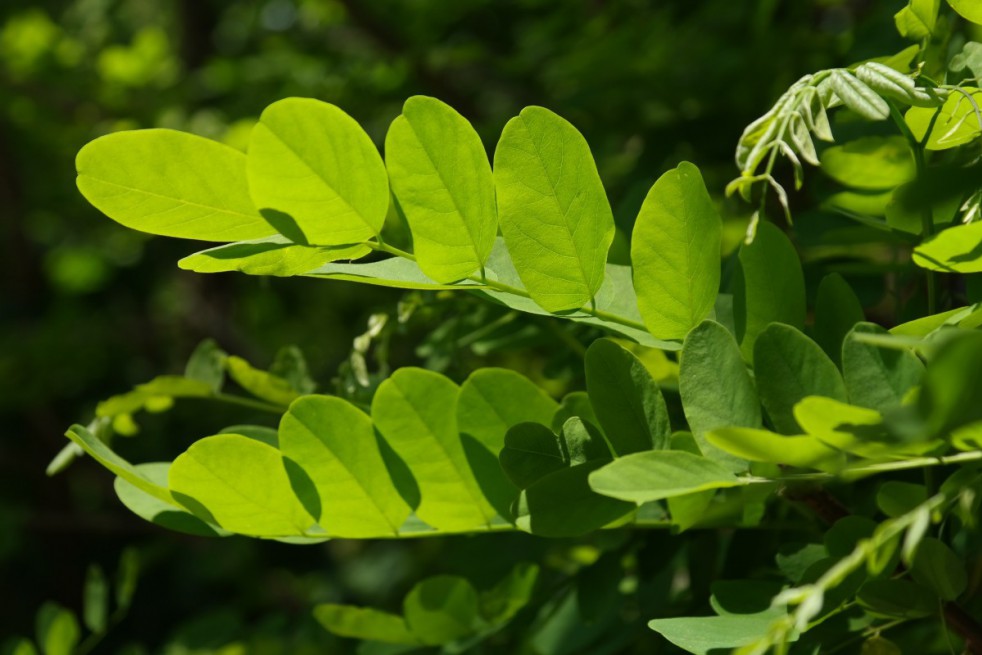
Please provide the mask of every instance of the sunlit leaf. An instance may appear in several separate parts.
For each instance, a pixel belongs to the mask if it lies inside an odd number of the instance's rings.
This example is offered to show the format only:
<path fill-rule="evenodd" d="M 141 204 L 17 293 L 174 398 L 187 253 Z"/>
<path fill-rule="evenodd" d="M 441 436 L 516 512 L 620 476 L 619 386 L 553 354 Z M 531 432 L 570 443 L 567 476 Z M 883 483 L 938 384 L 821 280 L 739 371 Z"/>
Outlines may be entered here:
<path fill-rule="evenodd" d="M 491 251 L 497 232 L 495 192 L 491 169 L 483 144 L 469 122 L 452 108 L 436 99 L 423 96 L 414 96 L 406 101 L 402 114 L 391 125 L 385 142 L 385 159 L 393 191 L 412 231 L 414 251 L 419 264 L 424 273 L 438 282 L 451 282 L 476 272 L 484 265 Z"/>
<path fill-rule="evenodd" d="M 595 491 L 604 495 L 637 503 L 643 503 L 705 490 L 737 486 L 744 483 L 726 467 L 709 459 L 681 451 L 647 451 L 618 458 L 590 475 L 590 487 Z"/>
<path fill-rule="evenodd" d="M 527 107 L 505 126 L 494 155 L 494 174 L 501 229 L 516 268 L 533 300 L 549 312 L 578 309 L 591 301 L 601 287 L 607 255 L 614 233 L 612 213 L 589 147 L 581 134 L 569 123 L 549 110 L 539 107 Z"/>

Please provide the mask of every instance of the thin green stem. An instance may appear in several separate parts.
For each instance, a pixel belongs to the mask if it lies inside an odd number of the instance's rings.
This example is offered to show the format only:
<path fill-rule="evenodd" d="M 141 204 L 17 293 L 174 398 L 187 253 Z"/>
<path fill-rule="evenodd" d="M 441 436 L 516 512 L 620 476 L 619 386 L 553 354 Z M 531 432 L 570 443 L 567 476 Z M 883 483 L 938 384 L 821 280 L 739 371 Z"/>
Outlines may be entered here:
<path fill-rule="evenodd" d="M 917 179 L 922 179 L 926 170 L 925 149 L 925 143 L 917 139 L 908 125 L 896 104 L 892 100 L 889 104 L 891 117 L 896 125 L 907 141 L 912 152 L 915 164 Z M 928 313 L 934 315 L 937 311 L 937 283 L 936 274 L 929 269 L 925 269 L 928 300 Z M 921 213 L 922 231 L 921 235 L 922 241 L 926 240 L 934 234 L 934 222 L 931 206 L 926 206 Z M 927 135 L 931 134 L 929 129 Z"/>

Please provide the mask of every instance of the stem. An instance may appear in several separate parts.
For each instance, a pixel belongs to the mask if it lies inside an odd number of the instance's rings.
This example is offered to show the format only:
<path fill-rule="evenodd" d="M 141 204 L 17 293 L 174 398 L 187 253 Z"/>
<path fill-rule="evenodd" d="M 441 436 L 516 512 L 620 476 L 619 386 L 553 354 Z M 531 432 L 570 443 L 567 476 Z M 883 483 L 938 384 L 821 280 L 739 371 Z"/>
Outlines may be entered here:
<path fill-rule="evenodd" d="M 581 308 L 579 311 L 606 322 L 617 324 L 647 332 L 647 328 L 643 323 L 597 309 L 594 301 L 590 306 Z M 501 292 L 526 298 L 531 298 L 530 294 L 525 290 L 495 280 L 487 279 L 482 268 L 481 274 L 470 275 L 463 279 L 479 283 L 482 286 Z M 415 262 L 416 258 L 413 254 L 383 243 L 366 242 L 366 245 L 379 252 L 385 252 Z"/>
<path fill-rule="evenodd" d="M 917 140 L 894 102 L 890 100 L 889 104 L 891 117 L 896 125 L 907 141 L 912 152 L 914 160 L 917 179 L 922 179 L 926 169 L 925 152 L 924 143 Z M 934 315 L 937 311 L 937 283 L 936 274 L 929 269 L 925 269 L 928 300 L 928 313 Z M 929 205 L 921 211 L 922 233 L 922 241 L 926 240 L 934 234 L 934 223 L 932 210 Z M 931 129 L 929 126 L 925 139 L 929 137 Z"/>

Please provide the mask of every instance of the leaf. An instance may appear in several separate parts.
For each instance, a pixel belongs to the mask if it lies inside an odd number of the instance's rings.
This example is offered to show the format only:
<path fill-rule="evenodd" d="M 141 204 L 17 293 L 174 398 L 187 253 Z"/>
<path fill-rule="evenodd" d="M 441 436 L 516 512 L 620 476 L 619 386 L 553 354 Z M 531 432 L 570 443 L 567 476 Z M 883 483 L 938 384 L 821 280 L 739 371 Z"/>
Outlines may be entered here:
<path fill-rule="evenodd" d="M 898 11 L 894 17 L 896 28 L 902 37 L 915 41 L 921 41 L 933 35 L 940 6 L 940 0 L 910 0 L 907 6 Z"/>
<path fill-rule="evenodd" d="M 43 655 L 71 655 L 80 639 L 80 630 L 76 616 L 69 610 L 53 602 L 46 602 L 37 613 L 36 622 L 36 640 Z"/>
<path fill-rule="evenodd" d="M 964 44 L 961 52 L 953 57 L 949 63 L 949 70 L 956 72 L 962 72 L 967 70 L 971 75 L 977 78 L 982 78 L 982 43 L 974 41 L 969 41 Z"/>
<path fill-rule="evenodd" d="M 807 396 L 823 396 L 846 402 L 846 390 L 841 376 L 833 363 L 817 344 L 795 328 L 774 322 L 761 333 L 754 347 L 754 368 L 761 401 L 770 419 L 777 431 L 786 434 L 794 434 L 800 431 L 794 415 L 794 405 Z"/>
<path fill-rule="evenodd" d="M 481 490 L 502 517 L 511 517 L 511 504 L 517 496 L 518 490 L 505 474 L 497 461 L 506 442 L 506 433 L 513 427 L 525 422 L 549 425 L 557 407 L 557 403 L 537 385 L 517 372 L 508 369 L 488 367 L 479 369 L 470 375 L 461 387 L 457 403 L 457 421 L 466 454 Z"/>
<path fill-rule="evenodd" d="M 705 490 L 738 486 L 744 483 L 727 468 L 712 460 L 682 451 L 647 451 L 618 458 L 590 475 L 590 487 L 598 493 L 622 500 L 634 502 L 639 504 Z"/>
<path fill-rule="evenodd" d="M 258 398 L 277 405 L 286 406 L 301 395 L 285 379 L 253 367 L 245 360 L 236 356 L 230 356 L 225 360 L 226 369 L 232 379 L 244 389 Z"/>
<path fill-rule="evenodd" d="M 165 376 L 157 377 L 146 383 L 138 385 L 130 392 L 112 397 L 100 403 L 95 410 L 98 417 L 113 417 L 124 414 L 130 414 L 141 410 L 158 411 L 169 408 L 174 398 L 207 398 L 214 395 L 213 382 L 179 376 Z"/>
<path fill-rule="evenodd" d="M 845 144 L 829 147 L 823 151 L 820 159 L 822 170 L 834 180 L 848 187 L 865 190 L 886 190 L 914 180 L 916 174 L 915 161 L 905 138 L 899 136 L 868 136 L 853 140 Z"/>
<path fill-rule="evenodd" d="M 520 562 L 510 571 L 508 575 L 487 591 L 480 594 L 479 602 L 481 616 L 492 625 L 506 623 L 531 601 L 540 570 L 536 564 Z"/>
<path fill-rule="evenodd" d="M 140 568 L 139 552 L 131 546 L 124 549 L 121 555 L 116 575 L 115 594 L 116 605 L 118 610 L 125 610 L 130 607 L 137 585 Z"/>
<path fill-rule="evenodd" d="M 775 558 L 775 562 L 778 568 L 792 583 L 799 584 L 802 580 L 806 572 L 816 563 L 828 557 L 828 552 L 824 544 L 813 543 L 801 544 L 784 542 L 779 547 L 779 551 Z"/>
<path fill-rule="evenodd" d="M 982 25 L 982 9 L 975 0 L 948 0 L 948 4 L 962 17 L 971 22 Z"/>
<path fill-rule="evenodd" d="M 766 636 L 772 624 L 782 616 L 771 610 L 754 614 L 660 619 L 649 621 L 648 627 L 672 643 L 690 653 L 697 655 L 709 655 L 720 649 L 731 649 L 752 643 Z"/>
<path fill-rule="evenodd" d="M 425 275 L 416 262 L 400 257 L 391 257 L 380 261 L 356 264 L 352 263 L 329 263 L 305 274 L 311 277 L 339 280 L 393 288 L 423 290 L 464 289 L 479 287 L 479 283 L 466 281 L 455 284 L 440 284 Z"/>
<path fill-rule="evenodd" d="M 342 246 L 308 246 L 294 243 L 282 235 L 247 241 L 240 241 L 197 252 L 178 261 L 178 266 L 182 269 L 200 273 L 239 272 L 247 274 L 285 277 L 296 276 L 308 273 L 334 261 L 359 259 L 372 251 L 367 245 L 361 244 Z"/>
<path fill-rule="evenodd" d="M 982 272 L 982 247 L 978 244 L 982 243 L 982 221 L 963 225 L 959 225 L 946 229 L 925 241 L 915 248 L 913 255 L 913 262 L 923 268 L 940 272 L 965 274 Z"/>
<path fill-rule="evenodd" d="M 219 393 L 223 384 L 225 373 L 224 366 L 227 355 L 213 339 L 204 339 L 193 351 L 185 367 L 184 377 L 189 379 L 196 380 L 206 383 L 210 388 L 212 392 Z"/>
<path fill-rule="evenodd" d="M 560 405 L 553 416 L 550 425 L 554 432 L 560 432 L 562 427 L 569 418 L 576 416 L 595 425 L 599 425 L 599 421 L 597 418 L 589 399 L 587 392 L 581 391 L 575 391 L 569 393 L 564 396 Z"/>
<path fill-rule="evenodd" d="M 877 635 L 865 640 L 859 655 L 902 655 L 902 650 L 893 642 L 884 637 Z"/>
<path fill-rule="evenodd" d="M 405 619 L 413 635 L 422 643 L 428 645 L 441 645 L 469 635 L 475 632 L 479 621 L 477 592 L 468 580 L 459 576 L 439 575 L 425 580 L 417 584 L 406 597 L 403 604 Z"/>
<path fill-rule="evenodd" d="M 771 609 L 773 599 L 782 591 L 782 583 L 774 581 L 740 579 L 738 580 L 717 580 L 712 582 L 710 603 L 714 611 L 721 615 L 743 615 L 754 614 Z"/>
<path fill-rule="evenodd" d="M 967 579 L 965 566 L 955 553 L 943 541 L 930 537 L 924 537 L 918 545 L 910 567 L 911 575 L 916 582 L 931 589 L 942 599 L 948 601 L 953 601 L 967 589 Z"/>
<path fill-rule="evenodd" d="M 427 276 L 439 282 L 452 282 L 474 273 L 483 267 L 495 242 L 497 223 L 494 182 L 486 151 L 479 137 L 469 122 L 452 108 L 434 97 L 414 96 L 406 101 L 402 114 L 393 121 L 386 138 L 385 157 L 391 186 L 412 232 L 414 251 L 420 267 Z"/>
<path fill-rule="evenodd" d="M 128 482 L 142 491 L 169 505 L 177 505 L 169 490 L 150 479 L 127 461 L 123 459 L 113 451 L 102 441 L 96 437 L 85 427 L 78 425 L 73 425 L 65 434 L 105 468 Z"/>
<path fill-rule="evenodd" d="M 296 462 L 302 462 L 320 496 L 322 508 L 320 523 L 330 536 L 348 538 L 369 538 L 395 535 L 410 513 L 410 508 L 397 491 L 377 444 L 371 419 L 351 403 L 336 397 L 311 395 L 297 399 L 280 421 L 279 442 L 282 453 Z"/>
<path fill-rule="evenodd" d="M 539 479 L 521 493 L 516 510 L 516 525 L 523 530 L 542 537 L 572 537 L 589 533 L 623 517 L 634 509 L 635 505 L 594 493 L 587 481 L 590 474 L 608 462 L 594 459 L 569 468 L 558 470 Z"/>
<path fill-rule="evenodd" d="M 974 141 L 982 132 L 982 125 L 976 111 L 976 106 L 982 102 L 982 91 L 972 87 L 963 87 L 961 91 L 951 92 L 941 107 L 912 107 L 905 113 L 905 120 L 915 138 L 924 143 L 927 150 L 944 150 L 954 148 Z"/>
<path fill-rule="evenodd" d="M 875 121 L 887 119 L 890 112 L 888 103 L 868 86 L 855 77 L 852 73 L 841 69 L 836 69 L 831 72 L 829 79 L 831 86 L 835 93 L 842 101 L 844 105 L 865 119 Z"/>
<path fill-rule="evenodd" d="M 275 449 L 261 442 L 239 435 L 224 434 L 201 439 L 173 461 L 169 473 L 170 491 L 181 503 L 195 514 L 214 521 L 223 528 L 236 533 L 260 537 L 272 537 L 304 535 L 317 520 L 298 498 L 286 464 L 287 460 Z"/>
<path fill-rule="evenodd" d="M 799 259 L 794 247 L 781 230 L 770 223 L 760 222 L 753 244 L 741 246 L 738 256 L 739 265 L 733 284 L 734 295 L 733 308 L 737 339 L 745 359 L 749 360 L 753 358 L 754 343 L 761 332 L 773 321 L 801 328 L 804 324 L 806 311 L 804 278 Z"/>
<path fill-rule="evenodd" d="M 565 454 L 571 467 L 589 461 L 600 460 L 609 461 L 611 457 L 611 451 L 600 430 L 591 424 L 578 417 L 572 417 L 563 424 L 561 432 L 561 440 Z"/>
<path fill-rule="evenodd" d="M 617 343 L 608 339 L 598 339 L 591 344 L 585 355 L 586 384 L 591 404 L 613 452 L 617 456 L 645 450 L 666 448 L 671 432 L 667 409 L 660 388 L 638 358 Z"/>
<path fill-rule="evenodd" d="M 87 571 L 85 585 L 83 589 L 83 621 L 86 627 L 93 633 L 101 633 L 106 631 L 109 605 L 109 589 L 105 575 L 99 565 L 90 565 Z"/>
<path fill-rule="evenodd" d="M 746 463 L 719 450 L 705 439 L 708 432 L 721 427 L 729 426 L 757 428 L 762 425 L 760 404 L 756 389 L 732 335 L 719 323 L 707 320 L 701 323 L 686 336 L 680 359 L 679 390 L 686 419 L 695 439 L 707 457 L 719 461 L 735 471 L 746 470 Z"/>
<path fill-rule="evenodd" d="M 890 517 L 896 517 L 912 511 L 919 505 L 927 501 L 928 497 L 928 491 L 924 485 L 892 480 L 882 483 L 877 492 L 876 499 L 877 505 L 882 512 Z"/>
<path fill-rule="evenodd" d="M 269 373 L 286 381 L 292 389 L 302 394 L 311 394 L 316 388 L 316 384 L 310 376 L 305 358 L 301 350 L 297 346 L 289 345 L 279 349 L 269 369 Z"/>
<path fill-rule="evenodd" d="M 680 496 L 673 496 L 668 499 L 668 511 L 672 518 L 672 524 L 681 533 L 698 524 L 706 515 L 706 510 L 712 503 L 716 495 L 716 489 L 710 489 Z"/>
<path fill-rule="evenodd" d="M 358 243 L 377 236 L 381 230 L 389 207 L 388 177 L 378 150 L 357 122 L 336 106 L 309 98 L 287 98 L 271 104 L 263 112 L 253 131 L 248 151 L 247 166 L 249 189 L 256 206 L 292 241 L 314 245 L 338 245 Z"/>
<path fill-rule="evenodd" d="M 519 489 L 524 489 L 551 472 L 566 468 L 569 464 L 569 458 L 559 437 L 548 428 L 538 423 L 521 423 L 512 427 L 506 435 L 504 446 L 499 455 L 501 466 L 510 481 Z"/>
<path fill-rule="evenodd" d="M 847 335 L 842 346 L 842 364 L 843 376 L 849 400 L 853 404 L 883 412 L 898 407 L 910 390 L 919 384 L 924 372 L 924 365 L 912 351 L 881 348 L 858 340 L 856 335 L 869 334 L 889 334 L 886 330 L 872 323 L 858 323 Z"/>
<path fill-rule="evenodd" d="M 855 324 L 865 320 L 864 312 L 859 300 L 847 281 L 837 273 L 832 273 L 822 278 L 817 291 L 815 310 L 814 339 L 836 365 L 840 365 L 842 359 L 843 341 Z"/>
<path fill-rule="evenodd" d="M 419 640 L 411 633 L 403 617 L 371 608 L 365 608 L 328 603 L 315 606 L 313 612 L 314 618 L 328 631 L 338 636 L 397 644 L 420 644 Z"/>
<path fill-rule="evenodd" d="M 814 436 L 783 436 L 767 430 L 734 427 L 715 429 L 707 434 L 707 440 L 716 447 L 744 460 L 834 471 L 845 463 L 841 453 Z"/>
<path fill-rule="evenodd" d="M 173 531 L 199 536 L 227 536 L 231 533 L 197 516 L 182 506 L 165 502 L 136 487 L 122 477 L 117 477 L 114 482 L 115 493 L 124 506 L 139 517 L 147 521 Z M 139 464 L 134 468 L 138 473 L 155 483 L 163 486 L 167 484 L 170 462 Z"/>
<path fill-rule="evenodd" d="M 958 334 L 941 345 L 935 353 L 924 375 L 917 405 L 921 416 L 925 417 L 924 431 L 930 436 L 943 435 L 958 427 L 982 420 L 982 388 L 977 383 L 977 371 L 982 370 L 982 333 L 961 329 Z"/>
<path fill-rule="evenodd" d="M 527 107 L 505 126 L 494 155 L 494 176 L 501 230 L 515 266 L 533 300 L 550 313 L 578 309 L 591 301 L 601 287 L 608 250 L 614 237 L 613 216 L 587 142 L 574 126 L 549 110 L 539 107 Z"/>
<path fill-rule="evenodd" d="M 642 317 L 650 332 L 659 339 L 683 339 L 689 330 L 709 315 L 719 290 L 722 223 L 697 167 L 683 161 L 678 167 L 663 174 L 652 186 L 643 203 L 635 224 L 632 239 L 631 258 L 634 269 L 634 282 Z"/>
<path fill-rule="evenodd" d="M 459 388 L 443 375 L 417 368 L 407 367 L 398 370 L 380 385 L 372 402 L 371 413 L 375 426 L 413 474 L 419 486 L 421 499 L 416 515 L 434 528 L 441 530 L 463 530 L 487 525 L 496 512 L 484 496 L 469 466 L 458 429 L 456 414 Z"/>
<path fill-rule="evenodd" d="M 78 188 L 88 201 L 112 219 L 129 228 L 158 235 L 201 240 L 226 242 L 259 238 L 275 234 L 276 230 L 257 212 L 250 199 L 246 173 L 246 158 L 241 152 L 217 142 L 187 133 L 164 129 L 149 129 L 114 133 L 96 139 L 81 149 L 76 160 Z"/>

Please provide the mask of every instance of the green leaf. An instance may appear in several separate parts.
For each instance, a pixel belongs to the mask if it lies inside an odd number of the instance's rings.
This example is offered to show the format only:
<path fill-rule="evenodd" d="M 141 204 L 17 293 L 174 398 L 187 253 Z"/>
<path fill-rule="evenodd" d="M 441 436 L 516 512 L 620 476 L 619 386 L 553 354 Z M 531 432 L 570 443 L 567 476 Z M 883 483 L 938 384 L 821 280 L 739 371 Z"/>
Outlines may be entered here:
<path fill-rule="evenodd" d="M 398 370 L 380 385 L 372 402 L 371 412 L 374 423 L 388 443 L 410 469 L 419 486 L 421 501 L 415 513 L 418 517 L 436 529 L 463 530 L 487 525 L 496 512 L 484 496 L 469 465 L 458 429 L 456 410 L 460 390 L 453 382 L 439 374 L 418 368 L 406 367 Z"/>
<path fill-rule="evenodd" d="M 310 377 L 305 357 L 302 351 L 296 346 L 290 345 L 279 348 L 269 369 L 270 374 L 287 381 L 291 388 L 301 394 L 311 394 L 316 388 L 316 382 Z"/>
<path fill-rule="evenodd" d="M 138 385 L 130 392 L 111 397 L 97 406 L 96 415 L 100 417 L 113 417 L 125 414 L 130 414 L 141 410 L 160 411 L 169 407 L 174 398 L 208 398 L 214 394 L 213 381 L 208 381 L 180 376 L 165 376 L 157 377 L 146 383 Z"/>
<path fill-rule="evenodd" d="M 256 397 L 277 405 L 287 406 L 302 394 L 292 388 L 287 380 L 262 370 L 253 367 L 245 360 L 236 356 L 229 356 L 225 362 L 226 368 L 231 378 L 244 389 Z"/>
<path fill-rule="evenodd" d="M 235 149 L 199 136 L 165 129 L 118 132 L 98 138 L 81 149 L 76 160 L 78 188 L 88 201 L 112 219 L 129 228 L 163 236 L 223 242 L 261 238 L 277 232 L 257 211 L 250 200 L 246 171 L 246 157 Z"/>
<path fill-rule="evenodd" d="M 33 643 L 29 639 L 23 638 L 10 638 L 0 646 L 0 651 L 7 655 L 38 655 L 37 651 Z"/>
<path fill-rule="evenodd" d="M 720 649 L 732 649 L 752 643 L 766 636 L 771 626 L 781 615 L 772 610 L 758 613 L 737 615 L 659 619 L 650 621 L 647 626 L 672 643 L 686 651 L 698 655 L 709 655 Z"/>
<path fill-rule="evenodd" d="M 334 261 L 359 259 L 372 251 L 367 245 L 359 244 L 334 247 L 299 245 L 280 235 L 260 239 L 237 242 L 212 248 L 195 253 L 178 261 L 178 265 L 181 269 L 200 273 L 239 272 L 251 275 L 288 277 L 308 273 Z"/>
<path fill-rule="evenodd" d="M 832 273 L 822 278 L 818 288 L 815 306 L 815 319 L 814 332 L 815 340 L 829 357 L 839 366 L 842 358 L 843 340 L 855 324 L 864 320 L 864 312 L 859 300 L 846 280 L 837 273 Z"/>
<path fill-rule="evenodd" d="M 726 467 L 712 460 L 682 451 L 647 451 L 618 458 L 590 475 L 590 487 L 598 493 L 618 499 L 634 502 L 639 504 L 706 490 L 738 486 L 744 483 Z"/>
<path fill-rule="evenodd" d="M 977 372 L 982 369 L 982 333 L 976 331 L 960 330 L 956 336 L 943 343 L 934 354 L 923 378 L 921 391 L 918 397 L 918 407 L 921 415 L 926 418 L 925 432 L 930 436 L 943 435 L 960 426 L 982 420 L 982 388 L 977 382 Z"/>
<path fill-rule="evenodd" d="M 784 436 L 766 430 L 734 427 L 715 429 L 707 434 L 708 441 L 715 446 L 744 460 L 787 465 L 803 468 L 812 468 L 822 470 L 835 470 L 845 463 L 840 452 L 830 447 L 814 436 Z"/>
<path fill-rule="evenodd" d="M 457 421 L 465 451 L 478 483 L 485 495 L 501 516 L 510 517 L 512 503 L 519 493 L 497 461 L 506 441 L 506 433 L 513 427 L 524 422 L 549 425 L 557 408 L 557 403 L 537 385 L 517 372 L 505 368 L 480 368 L 470 375 L 461 387 L 457 405 Z"/>
<path fill-rule="evenodd" d="M 119 456 L 104 443 L 83 426 L 73 425 L 65 434 L 104 467 L 142 491 L 169 505 L 177 505 L 169 490 L 146 476 L 130 463 Z"/>
<path fill-rule="evenodd" d="M 668 413 L 660 388 L 638 358 L 617 343 L 608 339 L 598 339 L 591 344 L 585 355 L 586 384 L 591 404 L 614 454 L 618 456 L 640 451 L 666 448 L 671 434 Z"/>
<path fill-rule="evenodd" d="M 978 248 L 982 240 L 982 222 L 975 222 L 946 229 L 925 241 L 915 248 L 913 255 L 913 262 L 923 268 L 948 273 L 982 273 L 982 251 Z"/>
<path fill-rule="evenodd" d="M 741 246 L 738 257 L 739 264 L 733 284 L 734 294 L 733 308 L 737 339 L 745 359 L 752 360 L 756 338 L 770 323 L 777 322 L 800 328 L 804 326 L 806 309 L 804 277 L 796 250 L 784 233 L 771 223 L 760 222 L 753 244 Z"/>
<path fill-rule="evenodd" d="M 385 158 L 391 186 L 412 232 L 414 252 L 420 267 L 427 276 L 439 282 L 453 282 L 478 271 L 487 260 L 495 241 L 497 226 L 494 182 L 486 151 L 479 137 L 469 122 L 451 107 L 433 97 L 413 96 L 406 101 L 402 113 L 391 125 L 385 141 Z"/>
<path fill-rule="evenodd" d="M 721 452 L 705 439 L 708 432 L 721 427 L 729 426 L 757 428 L 762 425 L 760 404 L 756 389 L 734 339 L 728 330 L 718 323 L 706 320 L 686 335 L 680 359 L 679 390 L 686 419 L 694 437 L 705 455 L 726 465 L 736 471 L 746 470 L 746 463 Z"/>
<path fill-rule="evenodd" d="M 517 488 L 524 489 L 530 486 L 537 480 L 554 471 L 565 468 L 569 465 L 569 458 L 564 449 L 561 439 L 548 428 L 538 423 L 521 423 L 508 430 L 503 448 L 499 456 L 501 466 L 507 476 Z"/>
<path fill-rule="evenodd" d="M 834 364 L 815 342 L 796 329 L 787 325 L 775 323 L 766 328 L 760 335 L 754 347 L 754 366 L 761 402 L 777 431 L 787 434 L 794 434 L 800 431 L 794 416 L 794 405 L 807 396 L 824 396 L 846 402 L 846 390 L 841 376 Z"/>
<path fill-rule="evenodd" d="M 821 155 L 821 166 L 823 171 L 839 183 L 849 187 L 866 190 L 881 190 L 890 189 L 915 179 L 916 173 L 914 160 L 906 140 L 901 136 L 866 136 L 841 145 L 826 148 Z"/>
<path fill-rule="evenodd" d="M 582 535 L 602 527 L 627 515 L 634 509 L 636 505 L 597 494 L 591 489 L 588 480 L 589 474 L 608 463 L 603 460 L 592 460 L 569 468 L 565 468 L 543 476 L 522 492 L 516 507 L 516 525 L 521 529 L 543 537 L 570 537 Z"/>
<path fill-rule="evenodd" d="M 784 542 L 779 547 L 779 552 L 775 557 L 775 562 L 779 570 L 791 581 L 796 584 L 801 582 L 805 574 L 813 565 L 821 560 L 828 558 L 829 554 L 824 544 L 812 543 L 803 544 Z"/>
<path fill-rule="evenodd" d="M 520 562 L 510 571 L 508 575 L 487 591 L 480 594 L 480 614 L 491 625 L 506 623 L 531 601 L 539 573 L 539 566 L 530 563 Z"/>
<path fill-rule="evenodd" d="M 199 536 L 226 536 L 230 533 L 194 514 L 183 507 L 163 501 L 145 492 L 121 477 L 117 477 L 114 482 L 114 489 L 119 499 L 130 511 L 147 521 L 173 531 Z M 138 464 L 134 469 L 141 475 L 155 483 L 163 486 L 167 484 L 170 462 Z M 228 429 L 227 433 L 235 433 Z"/>
<path fill-rule="evenodd" d="M 942 599 L 948 601 L 953 601 L 964 592 L 968 585 L 965 566 L 955 553 L 943 541 L 930 537 L 924 537 L 920 542 L 914 555 L 910 569 L 911 575 L 916 582 L 931 589 Z"/>
<path fill-rule="evenodd" d="M 840 69 L 836 69 L 831 72 L 829 79 L 832 88 L 844 105 L 863 118 L 875 121 L 886 119 L 890 115 L 889 104 L 872 89 L 850 72 Z"/>
<path fill-rule="evenodd" d="M 924 367 L 920 360 L 912 351 L 882 348 L 858 340 L 855 336 L 863 334 L 889 334 L 886 330 L 872 323 L 858 323 L 847 335 L 842 346 L 842 364 L 843 376 L 849 400 L 853 404 L 882 412 L 899 406 L 904 398 L 912 388 L 919 384 L 924 372 Z"/>
<path fill-rule="evenodd" d="M 37 613 L 36 622 L 36 640 L 43 655 L 71 655 L 79 641 L 80 635 L 80 629 L 76 616 L 69 610 L 53 602 L 46 602 Z"/>
<path fill-rule="evenodd" d="M 722 223 L 697 166 L 683 161 L 678 167 L 663 174 L 652 186 L 643 203 L 633 230 L 631 256 L 634 268 L 634 283 L 637 291 L 640 311 L 650 332 L 659 339 L 683 339 L 689 330 L 710 314 L 719 289 Z"/>
<path fill-rule="evenodd" d="M 982 25 L 982 7 L 974 0 L 948 0 L 948 4 L 961 16 L 967 20 L 977 24 Z"/>
<path fill-rule="evenodd" d="M 169 485 L 172 494 L 189 510 L 207 520 L 211 519 L 221 527 L 232 532 L 261 537 L 297 536 L 306 534 L 317 519 L 304 505 L 292 487 L 295 483 L 287 467 L 288 460 L 277 450 L 261 442 L 239 435 L 226 435 L 208 437 L 198 441 L 173 461 L 169 473 Z"/>
<path fill-rule="evenodd" d="M 571 467 L 588 461 L 600 460 L 609 461 L 612 453 L 600 430 L 588 422 L 584 421 L 579 417 L 572 417 L 563 424 L 561 432 L 561 440 L 565 455 Z"/>
<path fill-rule="evenodd" d="M 962 87 L 963 92 L 952 92 L 941 107 L 911 107 L 905 115 L 905 120 L 917 141 L 924 142 L 927 150 L 946 150 L 970 143 L 982 133 L 982 125 L 974 107 L 982 101 L 982 91 L 973 87 Z"/>
<path fill-rule="evenodd" d="M 554 432 L 560 432 L 562 427 L 569 418 L 576 416 L 595 425 L 599 425 L 599 421 L 591 404 L 587 392 L 581 391 L 576 391 L 568 393 L 564 396 L 560 405 L 554 414 L 549 424 Z"/>
<path fill-rule="evenodd" d="M 717 580 L 712 582 L 710 603 L 714 611 L 721 615 L 741 615 L 754 614 L 771 609 L 772 601 L 782 590 L 782 583 L 774 581 L 740 579 L 738 580 Z"/>
<path fill-rule="evenodd" d="M 225 371 L 224 366 L 227 355 L 213 339 L 204 339 L 193 351 L 185 367 L 184 377 L 206 383 L 215 394 L 220 391 L 224 381 Z"/>
<path fill-rule="evenodd" d="M 88 567 L 83 593 L 83 621 L 86 627 L 93 633 L 101 633 L 106 631 L 109 606 L 109 590 L 106 578 L 101 568 L 93 564 Z"/>
<path fill-rule="evenodd" d="M 119 610 L 125 610 L 129 608 L 136 590 L 140 568 L 139 552 L 131 545 L 122 551 L 116 575 L 115 594 L 116 605 Z"/>
<path fill-rule="evenodd" d="M 976 78 L 982 77 L 982 43 L 974 41 L 969 41 L 964 44 L 961 52 L 950 59 L 949 66 L 949 70 L 956 72 L 966 71 Z"/>
<path fill-rule="evenodd" d="M 577 309 L 591 301 L 601 287 L 608 251 L 614 236 L 613 216 L 587 142 L 574 126 L 549 110 L 539 107 L 527 107 L 505 126 L 494 156 L 494 175 L 501 230 L 517 270 L 532 299 L 547 311 L 554 312 Z"/>
<path fill-rule="evenodd" d="M 410 631 L 403 617 L 374 609 L 335 604 L 322 604 L 315 607 L 313 611 L 314 618 L 328 631 L 338 636 L 397 644 L 419 644 L 420 642 Z"/>
<path fill-rule="evenodd" d="M 715 490 L 708 490 L 668 498 L 667 503 L 673 525 L 681 533 L 696 525 L 705 517 L 707 509 L 715 497 Z"/>
<path fill-rule="evenodd" d="M 896 517 L 907 513 L 913 510 L 919 505 L 927 501 L 928 497 L 928 490 L 924 485 L 892 480 L 882 483 L 877 492 L 876 499 L 877 505 L 883 513 L 890 517 Z"/>
<path fill-rule="evenodd" d="M 878 635 L 869 638 L 863 643 L 860 655 L 902 655 L 902 651 L 896 644 L 884 637 Z"/>
<path fill-rule="evenodd" d="M 247 166 L 249 187 L 253 201 L 281 233 L 295 241 L 315 245 L 338 245 L 358 243 L 377 236 L 381 230 L 389 207 L 388 180 L 384 164 L 374 144 L 357 122 L 336 106 L 309 98 L 288 98 L 274 103 L 265 109 L 253 131 L 248 151 Z"/>
<path fill-rule="evenodd" d="M 913 41 L 921 41 L 933 35 L 940 6 L 940 0 L 910 0 L 907 6 L 898 11 L 894 17 L 896 28 L 901 36 Z"/>
<path fill-rule="evenodd" d="M 410 508 L 397 491 L 377 444 L 371 419 L 354 405 L 340 398 L 328 396 L 304 396 L 293 403 L 280 422 L 279 442 L 282 453 L 293 460 L 302 463 L 318 491 L 323 508 L 320 523 L 330 536 L 348 538 L 369 538 L 395 535 L 410 513 Z"/>
<path fill-rule="evenodd" d="M 374 262 L 356 264 L 352 263 L 330 263 L 306 273 L 311 277 L 346 281 L 393 288 L 423 290 L 466 289 L 479 287 L 480 283 L 464 281 L 456 284 L 440 284 L 425 275 L 416 262 L 400 257 L 393 257 Z"/>
<path fill-rule="evenodd" d="M 441 645 L 472 634 L 479 627 L 478 596 L 476 591 L 469 581 L 461 577 L 446 575 L 441 575 L 426 579 L 415 586 L 406 597 L 403 604 L 405 619 L 413 635 L 422 643 L 428 645 Z"/>

